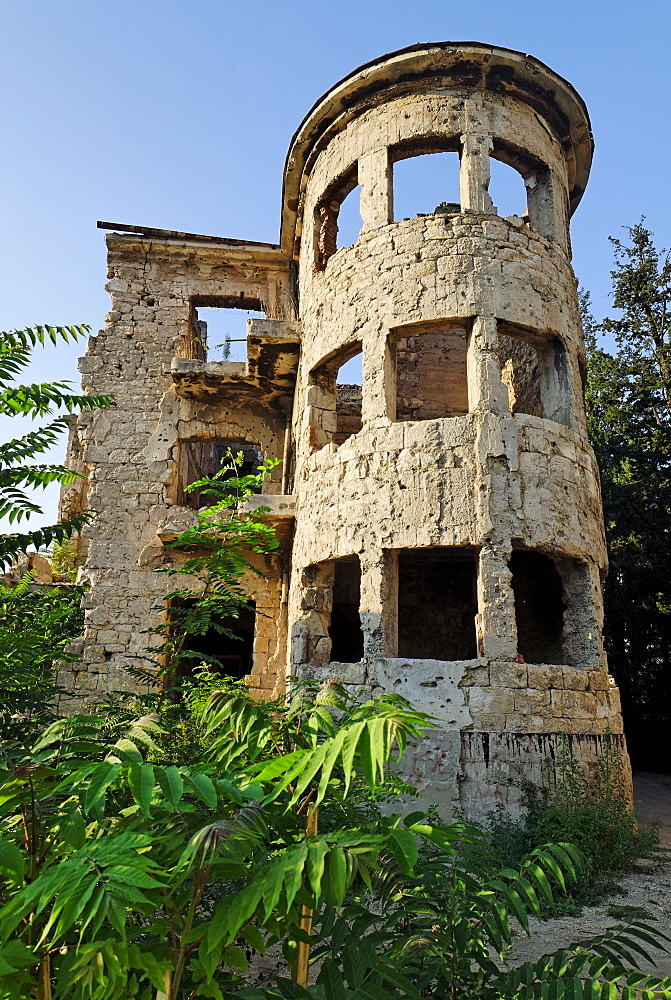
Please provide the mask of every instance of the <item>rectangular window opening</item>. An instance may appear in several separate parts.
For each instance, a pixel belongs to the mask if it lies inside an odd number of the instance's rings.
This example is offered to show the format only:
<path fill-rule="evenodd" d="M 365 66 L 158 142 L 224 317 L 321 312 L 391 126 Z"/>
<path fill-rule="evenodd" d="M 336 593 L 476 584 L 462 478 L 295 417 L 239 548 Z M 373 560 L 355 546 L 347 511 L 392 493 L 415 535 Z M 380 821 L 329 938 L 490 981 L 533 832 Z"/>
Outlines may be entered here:
<path fill-rule="evenodd" d="M 176 504 L 197 510 L 217 503 L 217 497 L 200 490 L 187 491 L 186 487 L 192 483 L 219 472 L 224 466 L 233 465 L 229 452 L 234 456 L 242 453 L 242 464 L 231 468 L 226 478 L 239 478 L 256 473 L 263 459 L 262 451 L 257 444 L 230 439 L 218 439 L 200 440 L 180 440 L 179 447 L 179 471 Z"/>
<path fill-rule="evenodd" d="M 198 298 L 192 300 L 189 336 L 189 343 L 183 346 L 182 356 L 198 360 L 225 361 L 244 363 L 247 359 L 247 319 L 262 319 L 266 317 L 263 305 L 259 300 L 241 295 L 233 296 Z"/>
<path fill-rule="evenodd" d="M 393 215 L 394 221 L 401 221 L 417 217 L 431 215 L 452 215 L 460 213 L 459 154 L 455 151 L 445 151 L 433 150 L 412 155 L 398 156 L 393 165 L 393 194 L 394 206 Z"/>
<path fill-rule="evenodd" d="M 527 189 L 522 175 L 516 168 L 501 160 L 490 156 L 490 180 L 488 191 L 493 203 L 493 210 L 501 217 L 518 217 L 526 220 L 528 216 L 527 199 Z"/>
<path fill-rule="evenodd" d="M 329 632 L 331 643 L 331 662 L 355 663 L 361 661 L 364 652 L 363 637 L 359 612 L 361 585 L 361 571 L 359 559 L 356 555 L 334 559 L 334 575 L 332 595 L 332 605 Z"/>
<path fill-rule="evenodd" d="M 509 405 L 512 413 L 522 413 L 554 420 L 571 427 L 571 395 L 570 375 L 566 350 L 558 337 L 539 333 L 504 323 L 498 323 L 499 360 L 501 368 L 501 378 L 508 391 Z"/>
<path fill-rule="evenodd" d="M 180 656 L 174 668 L 173 677 L 176 682 L 193 676 L 195 668 L 205 662 L 210 671 L 223 677 L 242 679 L 251 673 L 253 661 L 253 650 L 255 630 L 256 606 L 252 600 L 241 606 L 237 617 L 212 616 L 210 626 L 195 634 L 188 634 Z M 172 601 L 170 610 L 171 620 L 175 622 L 175 630 L 181 629 L 181 622 L 198 608 L 197 598 L 179 598 Z M 229 630 L 234 637 L 226 635 L 221 629 Z"/>
<path fill-rule="evenodd" d="M 436 547 L 428 549 L 403 549 L 398 552 L 398 656 L 422 659 L 461 660 L 477 658 L 476 616 L 477 612 L 477 576 L 478 554 L 474 547 Z"/>
<path fill-rule="evenodd" d="M 467 357 L 468 353 L 469 331 L 464 320 L 435 323 L 430 326 L 417 326 L 395 329 L 392 340 L 395 351 L 396 385 L 396 420 L 426 420 L 463 415 L 469 412 Z"/>
<path fill-rule="evenodd" d="M 518 653 L 524 662 L 538 664 L 560 664 L 565 662 L 563 635 L 565 606 L 564 602 L 562 579 L 553 559 L 544 553 L 520 549 L 513 551 L 509 563 L 512 576 L 512 587 L 514 595 L 517 632 Z"/>

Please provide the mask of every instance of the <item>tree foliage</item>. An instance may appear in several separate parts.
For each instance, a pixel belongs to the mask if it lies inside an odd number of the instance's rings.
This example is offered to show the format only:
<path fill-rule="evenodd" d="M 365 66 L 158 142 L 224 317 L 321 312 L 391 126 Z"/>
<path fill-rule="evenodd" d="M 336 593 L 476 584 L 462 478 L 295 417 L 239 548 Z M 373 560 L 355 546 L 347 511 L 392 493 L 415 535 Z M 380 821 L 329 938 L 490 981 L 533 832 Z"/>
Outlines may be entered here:
<path fill-rule="evenodd" d="M 89 333 L 89 326 L 50 327 L 36 326 L 18 330 L 0 332 L 0 414 L 9 417 L 21 416 L 35 418 L 50 416 L 59 410 L 75 413 L 83 409 L 109 406 L 110 396 L 73 394 L 67 381 L 47 383 L 16 384 L 15 379 L 29 363 L 33 348 L 46 342 L 71 341 Z M 41 509 L 29 494 L 30 490 L 45 487 L 54 482 L 66 484 L 77 478 L 78 474 L 61 465 L 35 461 L 55 444 L 67 426 L 67 415 L 55 416 L 42 426 L 21 437 L 0 444 L 0 517 L 6 517 L 10 524 L 18 523 L 32 515 L 41 513 Z M 0 536 L 0 568 L 11 563 L 18 553 L 25 551 L 31 545 L 37 548 L 48 545 L 54 540 L 61 542 L 80 529 L 89 516 L 85 512 L 62 523 L 27 532 L 18 532 Z"/>
<path fill-rule="evenodd" d="M 123 727 L 106 717 L 76 717 L 53 724 L 23 761 L 4 770 L 0 787 L 0 998 L 14 1000 L 33 994 L 41 1000 L 194 1000 L 207 997 L 217 1000 L 418 1000 L 422 997 L 484 998 L 611 997 L 620 981 L 624 997 L 671 997 L 671 985 L 636 972 L 637 958 L 665 941 L 663 934 L 642 920 L 612 928 L 595 939 L 514 969 L 504 962 L 514 915 L 524 928 L 565 877 L 575 877 L 581 858 L 571 845 L 548 845 L 530 852 L 518 871 L 500 870 L 483 833 L 463 822 L 441 827 L 420 814 L 385 816 L 365 805 L 388 787 L 387 762 L 401 755 L 408 739 L 418 739 L 430 721 L 393 695 L 357 704 L 332 682 L 319 690 L 300 689 L 289 705 L 254 703 L 241 689 L 222 690 L 210 697 L 201 720 L 210 744 L 198 765 L 171 764 L 161 754 L 157 721 L 147 716 Z M 252 986 L 248 976 L 249 961 L 276 944 L 295 973 L 293 980 L 279 972 Z M 308 977 L 309 961 L 321 962 Z"/>
<path fill-rule="evenodd" d="M 80 605 L 83 588 L 75 586 L 57 587 L 38 587 L 32 584 L 31 576 L 28 572 L 16 586 L 0 584 L 0 740 L 19 741 L 31 740 L 37 728 L 53 720 L 52 704 L 54 697 L 53 665 L 62 653 L 64 646 L 81 633 L 85 617 Z"/>
<path fill-rule="evenodd" d="M 605 635 L 610 664 L 621 690 L 628 741 L 633 759 L 640 765 L 659 770 L 669 770 L 668 733 L 671 722 L 671 261 L 667 252 L 656 250 L 652 234 L 641 222 L 628 230 L 629 242 L 614 239 L 613 304 L 618 314 L 597 323 L 590 314 L 588 297 L 583 299 L 583 314 L 588 350 L 588 374 L 586 392 L 589 431 L 601 469 L 603 497 L 610 565 L 604 591 L 606 614 Z M 615 351 L 605 350 L 598 338 L 601 333 L 614 338 Z"/>

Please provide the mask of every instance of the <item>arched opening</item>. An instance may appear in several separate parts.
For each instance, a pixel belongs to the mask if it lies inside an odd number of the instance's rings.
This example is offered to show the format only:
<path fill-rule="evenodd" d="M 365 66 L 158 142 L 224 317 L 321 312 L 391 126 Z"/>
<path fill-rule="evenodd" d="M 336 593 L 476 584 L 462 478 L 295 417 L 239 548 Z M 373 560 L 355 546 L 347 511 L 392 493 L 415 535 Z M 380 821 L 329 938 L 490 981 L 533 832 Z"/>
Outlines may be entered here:
<path fill-rule="evenodd" d="M 308 390 L 308 415 L 312 450 L 317 450 L 330 442 L 338 446 L 362 428 L 362 344 L 357 342 L 340 349 L 310 372 L 310 382 Z"/>
<path fill-rule="evenodd" d="M 314 222 L 314 261 L 313 268 L 315 272 L 324 270 L 330 257 L 338 250 L 351 245 L 357 241 L 362 224 L 360 212 L 360 188 L 358 184 L 357 163 L 334 183 L 315 207 Z"/>
<path fill-rule="evenodd" d="M 360 210 L 361 187 L 357 184 L 345 197 L 339 206 L 337 217 L 336 249 L 346 248 L 357 242 L 362 225 Z"/>

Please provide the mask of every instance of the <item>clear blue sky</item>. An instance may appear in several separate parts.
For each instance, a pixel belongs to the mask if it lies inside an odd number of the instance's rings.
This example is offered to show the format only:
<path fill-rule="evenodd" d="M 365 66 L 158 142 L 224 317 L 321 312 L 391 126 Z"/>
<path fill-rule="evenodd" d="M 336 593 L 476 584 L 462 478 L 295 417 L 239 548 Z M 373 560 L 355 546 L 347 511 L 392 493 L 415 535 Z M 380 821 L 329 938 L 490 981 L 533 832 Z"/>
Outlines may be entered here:
<path fill-rule="evenodd" d="M 256 0 L 4 0 L 1 22 L 0 99 L 0 322 L 4 329 L 38 323 L 84 322 L 99 329 L 106 313 L 104 235 L 94 227 L 97 219 L 276 242 L 278 235 L 282 167 L 289 140 L 307 110 L 333 83 L 367 60 L 418 41 L 475 40 L 527 51 L 547 64 L 577 87 L 590 111 L 597 148 L 590 183 L 573 221 L 574 264 L 580 283 L 591 290 L 597 317 L 607 312 L 611 253 L 607 238 L 644 216 L 664 247 L 671 243 L 669 60 L 670 0 L 528 2 L 492 0 L 310 0 Z M 37 357 L 32 377 L 76 379 L 76 349 L 58 348 Z M 53 496 L 46 501 L 49 517 L 53 517 Z M 3 427 L 0 437 L 9 437 L 13 427 Z"/>

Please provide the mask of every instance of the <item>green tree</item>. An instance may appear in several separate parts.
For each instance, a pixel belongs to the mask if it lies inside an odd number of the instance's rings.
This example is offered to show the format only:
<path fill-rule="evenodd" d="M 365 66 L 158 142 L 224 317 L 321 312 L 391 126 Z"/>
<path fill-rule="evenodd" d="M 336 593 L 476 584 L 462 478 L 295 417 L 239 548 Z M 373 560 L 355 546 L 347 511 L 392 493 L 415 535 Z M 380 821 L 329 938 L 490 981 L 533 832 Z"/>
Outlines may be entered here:
<path fill-rule="evenodd" d="M 54 661 L 59 658 L 65 645 L 82 632 L 84 617 L 80 605 L 83 588 L 72 585 L 64 587 L 36 586 L 32 584 L 30 574 L 26 574 L 21 582 L 15 586 L 0 584 L 0 740 L 7 740 L 21 744 L 34 738 L 36 730 L 53 720 L 53 702 L 55 691 L 53 676 Z"/>
<path fill-rule="evenodd" d="M 156 610 L 165 614 L 163 622 L 149 631 L 161 638 L 157 644 L 148 648 L 147 657 L 154 666 L 148 670 L 143 667 L 130 669 L 136 678 L 152 686 L 163 677 L 162 692 L 176 698 L 184 682 L 202 662 L 215 670 L 221 668 L 217 657 L 190 649 L 190 640 L 210 632 L 236 641 L 235 627 L 241 611 L 249 603 L 249 596 L 242 588 L 243 577 L 248 573 L 263 575 L 250 559 L 251 553 L 270 554 L 278 549 L 279 543 L 275 529 L 265 520 L 270 508 L 263 506 L 245 509 L 247 499 L 261 490 L 268 475 L 279 463 L 279 459 L 267 459 L 258 468 L 257 472 L 242 476 L 235 475 L 243 461 L 242 453 L 232 454 L 229 449 L 228 456 L 218 473 L 188 485 L 188 492 L 198 490 L 212 501 L 210 505 L 198 511 L 193 526 L 180 534 L 170 547 L 174 551 L 187 553 L 187 558 L 159 570 L 177 580 L 188 578 L 188 583 L 171 591 Z"/>
<path fill-rule="evenodd" d="M 671 725 L 671 262 L 667 253 L 656 249 L 652 235 L 642 222 L 629 229 L 629 243 L 614 238 L 613 304 L 618 314 L 597 323 L 590 314 L 588 297 L 583 297 L 583 314 L 588 350 L 588 374 L 586 392 L 589 432 L 600 464 L 610 567 L 604 593 L 606 614 L 605 637 L 610 664 L 621 691 L 629 746 L 635 763 L 660 770 L 669 770 L 668 732 Z M 617 348 L 611 352 L 600 345 L 599 333 L 613 336 Z"/>
<path fill-rule="evenodd" d="M 83 409 L 105 407 L 111 404 L 110 396 L 73 394 L 67 382 L 15 384 L 15 378 L 28 364 L 34 347 L 49 340 L 55 344 L 61 339 L 66 342 L 84 336 L 91 329 L 87 326 L 54 327 L 48 326 L 34 326 L 26 329 L 0 332 L 0 414 L 9 417 L 21 416 L 35 418 L 50 416 L 61 408 L 72 414 Z M 35 461 L 53 446 L 67 426 L 67 416 L 59 415 L 22 437 L 0 444 L 0 517 L 7 517 L 10 524 L 18 523 L 32 515 L 41 513 L 41 508 L 29 495 L 28 490 L 45 487 L 54 482 L 66 484 L 77 478 L 78 474 L 61 465 Z M 28 532 L 0 535 L 0 568 L 11 563 L 16 556 L 31 546 L 38 548 L 49 545 L 54 540 L 61 542 L 79 530 L 88 518 L 88 511 L 64 522 Z"/>
<path fill-rule="evenodd" d="M 171 1000 L 184 996 L 222 997 L 222 988 L 236 987 L 235 969 L 246 969 L 245 948 L 263 952 L 267 940 L 282 940 L 289 963 L 295 961 L 306 911 L 324 891 L 331 903 L 340 905 L 356 873 L 373 863 L 378 852 L 397 835 L 370 827 L 317 828 L 316 813 L 326 796 L 345 802 L 361 782 L 372 794 L 384 779 L 386 763 L 397 745 L 401 753 L 408 737 L 417 737 L 427 718 L 389 697 L 353 707 L 329 686 L 320 698 L 295 700 L 291 706 L 257 705 L 241 692 L 220 692 L 212 698 L 203 721 L 210 738 L 206 759 L 192 767 L 147 763 L 143 750 L 154 748 L 155 721 L 140 719 L 123 732 L 103 717 L 76 717 L 54 723 L 26 759 L 4 773 L 0 801 L 1 822 L 0 860 L 5 904 L 0 914 L 0 997 L 24 998 L 34 988 L 38 996 L 101 1000 L 125 995 L 146 999 L 163 990 Z"/>

